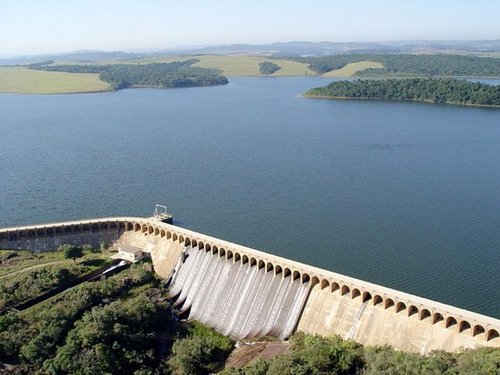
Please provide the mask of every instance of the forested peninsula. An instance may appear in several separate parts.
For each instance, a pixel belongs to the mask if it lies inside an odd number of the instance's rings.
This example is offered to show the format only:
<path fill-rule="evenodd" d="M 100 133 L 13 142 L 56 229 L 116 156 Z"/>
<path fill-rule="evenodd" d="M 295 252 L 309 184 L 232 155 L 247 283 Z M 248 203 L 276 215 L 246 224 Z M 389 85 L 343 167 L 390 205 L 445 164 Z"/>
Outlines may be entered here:
<path fill-rule="evenodd" d="M 296 61 L 309 64 L 308 68 L 319 74 L 322 74 L 339 69 L 350 63 L 368 61 L 382 64 L 384 68 L 370 69 L 366 69 L 356 73 L 357 76 L 376 77 L 500 77 L 500 58 L 454 55 L 442 55 L 438 54 L 432 55 L 398 54 L 339 54 L 327 56 L 313 57 L 289 58 Z"/>
<path fill-rule="evenodd" d="M 461 105 L 500 107 L 500 86 L 454 79 L 432 79 L 414 78 L 408 79 L 364 80 L 332 82 L 326 86 L 312 89 L 306 92 L 304 96 L 340 99 L 374 99 L 415 101 L 433 103 L 441 103 Z"/>
<path fill-rule="evenodd" d="M 186 61 L 179 61 L 168 63 L 134 64 L 85 65 L 57 65 L 50 61 L 29 65 L 29 69 L 38 70 L 74 73 L 98 73 L 101 80 L 110 84 L 114 90 L 132 87 L 159 87 L 163 88 L 192 87 L 222 85 L 229 83 L 227 78 L 221 74 L 221 70 L 191 66 L 199 61 L 198 59 L 191 59 Z"/>

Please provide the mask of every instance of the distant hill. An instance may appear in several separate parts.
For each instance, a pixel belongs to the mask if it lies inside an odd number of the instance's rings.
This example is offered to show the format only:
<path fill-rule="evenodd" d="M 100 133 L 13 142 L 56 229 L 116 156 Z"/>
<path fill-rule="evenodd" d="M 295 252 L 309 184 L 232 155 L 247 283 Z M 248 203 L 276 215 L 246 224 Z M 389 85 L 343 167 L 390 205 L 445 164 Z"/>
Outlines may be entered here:
<path fill-rule="evenodd" d="M 37 63 L 49 60 L 64 60 L 78 62 L 92 62 L 102 60 L 123 59 L 134 59 L 149 56 L 145 53 L 135 53 L 116 51 L 100 51 L 87 50 L 83 51 L 75 51 L 66 53 L 52 54 L 33 55 L 16 57 L 0 59 L 0 65 L 23 65 Z"/>
<path fill-rule="evenodd" d="M 0 59 L 0 65 L 15 65 L 35 63 L 46 60 L 59 60 L 88 62 L 93 61 L 118 59 L 122 60 L 146 57 L 210 54 L 222 55 L 237 54 L 244 54 L 272 56 L 320 56 L 341 54 L 374 53 L 443 53 L 481 55 L 495 53 L 500 54 L 500 39 L 494 40 L 435 41 L 428 41 L 424 40 L 412 41 L 366 42 L 330 42 L 326 41 L 318 42 L 303 41 L 281 42 L 266 44 L 245 44 L 219 45 L 191 48 L 187 47 L 140 52 L 106 51 L 97 51 L 91 50 L 67 52 L 69 53 L 23 56 Z"/>

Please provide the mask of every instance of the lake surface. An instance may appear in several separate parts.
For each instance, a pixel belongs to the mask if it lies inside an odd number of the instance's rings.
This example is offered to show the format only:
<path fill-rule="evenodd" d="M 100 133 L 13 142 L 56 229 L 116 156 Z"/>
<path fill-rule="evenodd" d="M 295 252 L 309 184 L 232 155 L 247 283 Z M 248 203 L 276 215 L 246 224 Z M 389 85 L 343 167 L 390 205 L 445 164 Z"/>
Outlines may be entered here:
<path fill-rule="evenodd" d="M 302 98 L 299 94 L 332 79 L 302 77 L 298 78 L 233 78 L 228 86 L 184 89 L 136 89 L 96 94 L 35 96 L 0 94 L 0 226 L 118 215 L 151 216 L 155 203 L 166 204 L 180 226 L 327 269 L 500 318 L 500 110 L 399 102 L 341 101 Z"/>

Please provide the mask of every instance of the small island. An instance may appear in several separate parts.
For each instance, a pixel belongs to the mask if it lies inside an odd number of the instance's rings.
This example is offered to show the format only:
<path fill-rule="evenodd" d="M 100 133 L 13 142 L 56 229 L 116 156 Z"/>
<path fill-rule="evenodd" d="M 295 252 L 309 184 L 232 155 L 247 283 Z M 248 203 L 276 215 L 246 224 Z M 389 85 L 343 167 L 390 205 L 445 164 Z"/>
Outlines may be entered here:
<path fill-rule="evenodd" d="M 314 97 L 338 99 L 376 99 L 391 100 L 414 101 L 432 103 L 440 103 L 460 105 L 500 107 L 500 86 L 491 85 L 463 80 L 443 78 L 437 79 L 413 78 L 408 79 L 364 80 L 332 82 L 326 86 L 312 89 L 305 93 L 305 97 Z"/>

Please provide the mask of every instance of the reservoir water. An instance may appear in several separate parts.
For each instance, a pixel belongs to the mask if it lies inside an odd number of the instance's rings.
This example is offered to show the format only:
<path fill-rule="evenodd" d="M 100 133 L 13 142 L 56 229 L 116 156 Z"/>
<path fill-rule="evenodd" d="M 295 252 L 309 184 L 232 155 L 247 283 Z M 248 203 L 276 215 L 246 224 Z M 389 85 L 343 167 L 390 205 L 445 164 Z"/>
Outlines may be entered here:
<path fill-rule="evenodd" d="M 400 102 L 342 101 L 303 98 L 299 95 L 309 88 L 328 83 L 328 78 L 232 78 L 228 86 L 168 90 L 136 89 L 107 93 L 72 95 L 0 95 L 0 226 L 118 215 L 150 216 L 156 203 L 167 204 L 177 225 L 358 278 L 500 318 L 500 110 Z"/>

